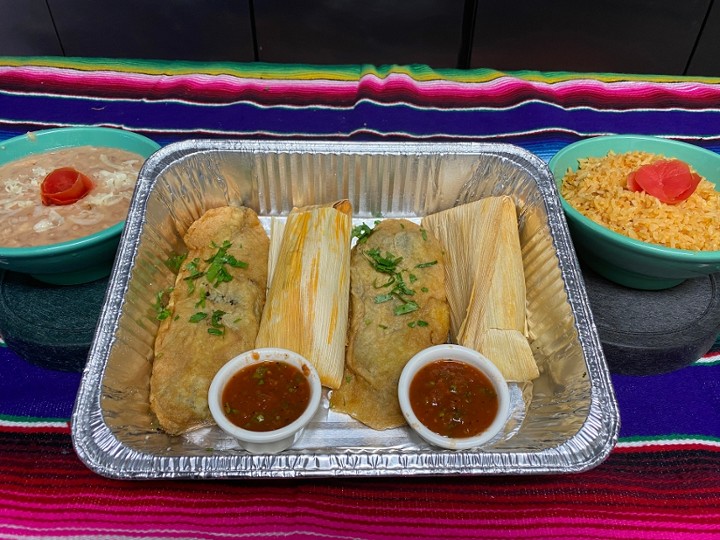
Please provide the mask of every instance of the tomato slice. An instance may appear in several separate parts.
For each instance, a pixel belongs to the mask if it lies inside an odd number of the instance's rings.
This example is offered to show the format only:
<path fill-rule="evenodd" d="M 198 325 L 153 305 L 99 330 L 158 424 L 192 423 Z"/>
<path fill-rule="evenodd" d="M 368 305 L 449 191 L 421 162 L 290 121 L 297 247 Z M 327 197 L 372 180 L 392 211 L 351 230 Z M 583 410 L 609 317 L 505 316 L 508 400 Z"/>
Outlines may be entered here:
<path fill-rule="evenodd" d="M 685 200 L 694 192 L 701 179 L 699 175 L 691 171 L 690 166 L 679 160 L 661 160 L 648 165 L 644 165 L 628 175 L 627 180 L 627 188 L 633 191 L 643 191 L 657 198 L 665 204 L 676 204 Z"/>
<path fill-rule="evenodd" d="M 87 195 L 94 186 L 92 181 L 84 174 L 71 167 L 63 167 L 54 170 L 46 176 L 41 185 L 41 198 L 43 205 L 67 205 L 76 202 Z"/>

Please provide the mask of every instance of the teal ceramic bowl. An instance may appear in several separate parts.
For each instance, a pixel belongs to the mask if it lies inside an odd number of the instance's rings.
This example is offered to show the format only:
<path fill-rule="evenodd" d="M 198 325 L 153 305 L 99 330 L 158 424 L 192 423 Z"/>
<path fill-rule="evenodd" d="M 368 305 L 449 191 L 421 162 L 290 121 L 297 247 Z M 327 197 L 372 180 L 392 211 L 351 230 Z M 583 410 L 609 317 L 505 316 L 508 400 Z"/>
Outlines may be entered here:
<path fill-rule="evenodd" d="M 630 288 L 648 290 L 660 290 L 675 286 L 687 279 L 700 277 L 720 271 L 720 251 L 693 251 L 670 248 L 633 239 L 610 230 L 586 217 L 560 197 L 576 251 L 581 260 L 605 278 Z M 656 137 L 632 135 L 615 135 L 594 137 L 571 144 L 560 151 L 550 160 L 549 165 L 559 189 L 567 169 L 577 170 L 579 159 L 589 157 L 602 157 L 609 152 L 622 153 L 635 150 L 661 154 L 669 158 L 676 158 L 686 162 L 704 177 L 715 184 L 720 192 L 720 154 L 687 143 Z"/>
<path fill-rule="evenodd" d="M 107 276 L 111 271 L 119 241 L 124 225 L 123 221 L 97 233 L 71 241 L 34 247 L 9 248 L 0 246 L 0 269 L 29 274 L 43 282 L 59 285 L 75 285 L 92 281 Z M 34 154 L 59 149 L 86 145 L 117 148 L 137 153 L 147 158 L 161 147 L 157 143 L 139 134 L 119 129 L 96 127 L 71 127 L 37 131 L 0 142 L 0 165 Z"/>

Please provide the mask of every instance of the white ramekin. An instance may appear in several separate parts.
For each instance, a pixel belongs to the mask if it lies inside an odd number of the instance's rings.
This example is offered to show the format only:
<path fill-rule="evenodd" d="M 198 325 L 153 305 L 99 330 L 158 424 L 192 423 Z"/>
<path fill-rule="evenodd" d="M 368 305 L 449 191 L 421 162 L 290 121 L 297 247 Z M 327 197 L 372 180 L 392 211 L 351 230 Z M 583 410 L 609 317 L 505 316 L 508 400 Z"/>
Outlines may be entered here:
<path fill-rule="evenodd" d="M 255 454 L 271 454 L 281 452 L 294 444 L 319 407 L 322 391 L 319 375 L 312 364 L 302 356 L 290 350 L 278 348 L 258 348 L 243 353 L 228 361 L 218 372 L 211 383 L 208 394 L 208 402 L 211 413 L 215 421 L 221 429 L 238 440 L 241 446 L 248 451 Z M 240 370 L 250 365 L 259 363 L 265 361 L 282 361 L 301 369 L 305 366 L 310 386 L 310 399 L 307 407 L 300 417 L 285 427 L 273 431 L 257 432 L 243 429 L 232 423 L 223 413 L 222 394 L 227 382 Z"/>
<path fill-rule="evenodd" d="M 433 445 L 448 449 L 458 450 L 482 446 L 497 436 L 506 424 L 510 408 L 510 397 L 507 382 L 498 369 L 491 361 L 477 351 L 459 345 L 449 344 L 441 344 L 424 349 L 411 358 L 402 371 L 398 386 L 398 396 L 401 409 L 404 416 L 409 425 L 423 439 Z M 465 438 L 453 438 L 441 435 L 431 430 L 421 423 L 413 411 L 409 399 L 409 390 L 411 382 L 420 369 L 429 364 L 442 359 L 448 359 L 466 363 L 475 367 L 486 375 L 495 389 L 499 402 L 498 411 L 494 420 L 486 430 L 474 436 Z"/>

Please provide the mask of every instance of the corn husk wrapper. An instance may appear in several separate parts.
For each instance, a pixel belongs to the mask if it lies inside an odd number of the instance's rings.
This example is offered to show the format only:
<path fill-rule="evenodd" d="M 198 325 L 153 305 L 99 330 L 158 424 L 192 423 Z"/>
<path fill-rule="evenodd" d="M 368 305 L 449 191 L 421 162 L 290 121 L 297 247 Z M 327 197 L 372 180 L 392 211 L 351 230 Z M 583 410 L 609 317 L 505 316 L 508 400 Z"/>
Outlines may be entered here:
<path fill-rule="evenodd" d="M 478 351 L 495 363 L 507 380 L 519 382 L 533 380 L 540 375 L 526 336 L 526 290 L 516 210 L 513 200 L 507 196 L 485 198 L 424 217 L 421 223 L 438 238 L 446 253 L 446 281 L 451 312 L 451 340 Z"/>
<path fill-rule="evenodd" d="M 272 278 L 256 341 L 256 347 L 281 347 L 295 351 L 309 360 L 317 370 L 323 385 L 332 388 L 338 388 L 342 379 L 348 319 L 349 291 L 349 266 L 352 220 L 350 201 L 344 200 L 330 205 L 312 206 L 294 209 L 288 216 L 281 235 L 275 233 L 271 239 L 269 270 Z"/>

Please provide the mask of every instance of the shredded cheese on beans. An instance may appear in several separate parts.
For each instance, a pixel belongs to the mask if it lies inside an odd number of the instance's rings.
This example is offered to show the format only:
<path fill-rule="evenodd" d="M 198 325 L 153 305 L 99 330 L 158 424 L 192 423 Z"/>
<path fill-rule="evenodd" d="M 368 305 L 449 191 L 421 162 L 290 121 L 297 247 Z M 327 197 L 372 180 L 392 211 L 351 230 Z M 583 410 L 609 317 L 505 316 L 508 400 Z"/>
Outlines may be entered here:
<path fill-rule="evenodd" d="M 119 149 L 84 146 L 32 155 L 0 166 L 0 247 L 21 247 L 43 245 L 71 240 L 92 234 L 125 220 L 140 168 L 145 159 L 139 155 Z M 61 167 L 72 167 L 86 175 L 92 180 L 94 187 L 87 196 L 72 204 L 60 206 L 45 206 L 41 204 L 40 185 L 49 172 Z"/>

